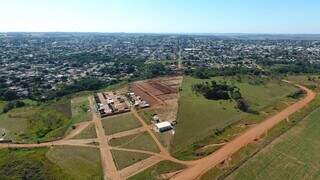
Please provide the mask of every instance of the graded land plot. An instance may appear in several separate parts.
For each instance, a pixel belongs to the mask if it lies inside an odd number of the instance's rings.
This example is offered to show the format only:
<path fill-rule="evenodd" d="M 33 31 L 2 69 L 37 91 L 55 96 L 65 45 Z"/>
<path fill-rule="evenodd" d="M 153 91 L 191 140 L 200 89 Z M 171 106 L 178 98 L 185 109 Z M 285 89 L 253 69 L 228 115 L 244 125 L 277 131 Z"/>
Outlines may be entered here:
<path fill-rule="evenodd" d="M 55 164 L 45 157 L 47 152 L 48 152 L 48 148 L 23 148 L 19 149 L 0 149 L 0 179 L 76 179 L 65 173 L 57 164 Z"/>
<path fill-rule="evenodd" d="M 99 149 L 95 148 L 81 147 L 63 146 L 61 147 L 53 147 L 46 153 L 46 157 L 52 162 L 59 166 L 65 174 L 67 174 L 73 178 L 71 179 L 103 179 L 103 173 L 101 165 L 100 154 Z"/>
<path fill-rule="evenodd" d="M 141 81 L 133 83 L 130 87 L 130 91 L 132 91 L 152 106 L 161 104 L 166 101 L 168 100 L 177 99 L 178 97 L 178 88 L 180 85 L 182 81 L 182 76 L 177 76 L 175 77 L 169 77 L 150 79 L 145 81 Z"/>
<path fill-rule="evenodd" d="M 95 127 L 95 125 L 94 124 L 90 124 L 90 125 L 80 132 L 80 133 L 73 137 L 73 139 L 86 139 L 97 138 Z"/>
<path fill-rule="evenodd" d="M 115 150 L 111 150 L 112 155 L 115 163 L 118 170 L 120 170 L 136 163 L 145 159 L 149 158 L 151 156 L 147 154 L 133 152 L 121 151 Z"/>
<path fill-rule="evenodd" d="M 66 132 L 71 125 L 72 121 L 71 119 L 71 115 L 70 100 L 64 99 L 56 102 L 51 102 L 37 106 L 29 106 L 18 108 L 12 110 L 7 113 L 0 115 L 0 125 L 1 129 L 5 132 L 5 139 L 14 141 L 15 142 L 25 143 L 34 142 L 45 141 L 57 139 L 63 137 Z"/>
<path fill-rule="evenodd" d="M 320 179 L 320 160 L 319 162 L 320 154 L 320 145 L 317 138 L 320 136 L 320 109 L 318 108 L 301 122 L 276 140 L 244 164 L 226 179 L 299 179 Z"/>
<path fill-rule="evenodd" d="M 151 180 L 166 179 L 164 176 L 162 179 L 162 175 L 169 173 L 174 172 L 181 170 L 185 168 L 185 166 L 169 161 L 161 161 L 155 165 L 133 176 L 127 179 L 130 180 Z"/>
<path fill-rule="evenodd" d="M 90 120 L 91 116 L 90 112 L 88 112 L 89 108 L 89 103 L 88 96 L 76 96 L 78 97 L 73 97 L 71 100 L 71 107 L 72 117 L 73 123 L 77 123 Z"/>
<path fill-rule="evenodd" d="M 175 134 L 170 150 L 175 157 L 183 159 L 196 159 L 206 154 L 199 153 L 200 155 L 190 151 L 190 149 L 197 149 L 200 144 L 197 143 L 208 137 L 214 136 L 223 132 L 225 128 L 244 119 L 248 119 L 252 120 L 252 123 L 257 123 L 265 116 L 261 113 L 247 113 L 237 110 L 233 101 L 229 100 L 209 100 L 202 96 L 194 93 L 191 88 L 193 84 L 208 81 L 210 80 L 202 80 L 193 78 L 188 76 L 184 78 L 182 85 L 182 90 L 180 93 L 178 112 L 177 119 L 178 123 L 176 127 Z M 223 78 L 217 77 L 211 79 L 211 80 L 222 81 L 233 84 L 240 88 L 240 91 L 242 95 L 248 102 L 252 109 L 258 112 L 271 105 L 276 103 L 281 100 L 286 99 L 288 95 L 299 90 L 295 87 L 278 80 L 268 79 L 262 84 L 252 84 L 250 78 L 242 78 L 241 82 L 237 82 L 231 77 Z M 240 128 L 242 132 L 245 128 Z M 236 129 L 235 134 L 239 133 Z M 217 148 L 216 146 L 210 153 Z M 232 138 L 234 134 L 229 136 Z"/>
<path fill-rule="evenodd" d="M 109 117 L 102 119 L 102 123 L 106 134 L 109 135 L 128 130 L 137 128 L 141 126 L 140 122 L 130 113 L 124 113 L 126 114 L 122 114 L 114 116 Z"/>
<path fill-rule="evenodd" d="M 160 152 L 157 146 L 151 136 L 146 132 L 142 133 L 141 133 L 123 137 L 119 138 L 111 139 L 109 143 L 110 143 L 111 146 L 124 148 L 129 149 L 133 149 L 149 151 L 154 152 Z"/>

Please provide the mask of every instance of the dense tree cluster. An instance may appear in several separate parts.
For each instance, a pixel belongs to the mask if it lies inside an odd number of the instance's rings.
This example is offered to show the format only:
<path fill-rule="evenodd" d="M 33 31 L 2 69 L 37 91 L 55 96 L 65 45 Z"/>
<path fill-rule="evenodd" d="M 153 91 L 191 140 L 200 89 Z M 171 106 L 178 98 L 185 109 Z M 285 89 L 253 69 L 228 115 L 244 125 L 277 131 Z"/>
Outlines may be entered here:
<path fill-rule="evenodd" d="M 205 98 L 213 100 L 227 100 L 231 99 L 235 101 L 236 103 L 236 108 L 237 108 L 244 112 L 249 112 L 249 105 L 246 101 L 242 96 L 238 87 L 230 85 L 229 85 L 225 82 L 219 83 L 215 81 L 210 81 L 212 82 L 206 82 L 192 85 L 192 89 L 194 92 L 202 94 Z"/>
<path fill-rule="evenodd" d="M 203 79 L 207 79 L 211 77 L 220 76 L 226 76 L 245 75 L 267 75 L 268 73 L 264 71 L 257 69 L 253 69 L 242 67 L 226 67 L 224 68 L 204 68 L 188 69 L 184 72 L 188 75 L 190 75 L 197 78 Z"/>
<path fill-rule="evenodd" d="M 60 97 L 74 93 L 88 90 L 88 91 L 97 90 L 106 86 L 112 84 L 116 83 L 118 81 L 112 81 L 108 83 L 106 82 L 104 82 L 96 78 L 90 77 L 86 78 L 84 78 L 76 81 L 72 84 L 63 86 L 62 88 L 53 94 L 51 99 L 56 97 Z"/>
<path fill-rule="evenodd" d="M 234 86 L 228 85 L 228 84 L 224 82 L 220 83 L 220 84 L 215 81 L 210 81 L 212 82 L 206 82 L 193 85 L 192 88 L 193 91 L 201 94 L 207 98 L 208 99 L 219 100 L 224 99 L 222 100 L 232 99 L 232 97 L 240 96 L 241 98 L 241 93 L 240 93 L 238 88 Z M 233 94 L 237 94 L 238 95 L 233 95 Z"/>
<path fill-rule="evenodd" d="M 3 113 L 6 113 L 12 109 L 21 107 L 25 106 L 25 103 L 22 101 L 18 101 L 19 100 L 15 101 L 11 101 L 7 102 L 3 108 Z"/>

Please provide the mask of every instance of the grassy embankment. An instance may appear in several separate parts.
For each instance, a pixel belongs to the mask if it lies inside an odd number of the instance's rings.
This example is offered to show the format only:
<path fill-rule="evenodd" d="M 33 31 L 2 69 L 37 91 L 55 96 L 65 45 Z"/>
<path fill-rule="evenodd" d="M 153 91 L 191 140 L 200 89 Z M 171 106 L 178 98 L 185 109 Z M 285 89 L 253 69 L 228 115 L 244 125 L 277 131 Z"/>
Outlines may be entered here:
<path fill-rule="evenodd" d="M 212 80 L 225 81 L 230 84 L 233 84 L 240 88 L 240 92 L 249 104 L 252 110 L 259 112 L 257 113 L 247 113 L 237 110 L 233 101 L 225 100 L 209 100 L 200 95 L 195 94 L 190 87 L 194 84 L 211 80 L 202 80 L 189 77 L 184 78 L 180 94 L 178 114 L 177 118 L 178 122 L 175 135 L 170 149 L 172 154 L 179 159 L 197 159 L 207 155 L 219 148 L 216 144 L 227 142 L 246 129 L 251 125 L 259 122 L 266 117 L 285 107 L 294 101 L 294 99 L 286 97 L 299 89 L 293 86 L 275 79 L 263 78 L 256 79 L 245 76 L 240 80 L 235 77 L 230 77 L 222 78 L 220 77 L 212 78 Z"/>

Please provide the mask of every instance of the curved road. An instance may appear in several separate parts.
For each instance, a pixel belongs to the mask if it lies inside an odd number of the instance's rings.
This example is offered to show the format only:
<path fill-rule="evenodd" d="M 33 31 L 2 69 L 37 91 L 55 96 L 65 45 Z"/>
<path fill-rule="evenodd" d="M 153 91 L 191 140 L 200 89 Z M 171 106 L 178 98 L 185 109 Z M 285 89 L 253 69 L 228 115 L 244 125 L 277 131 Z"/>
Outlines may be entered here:
<path fill-rule="evenodd" d="M 247 131 L 243 134 L 239 136 L 222 147 L 214 153 L 197 161 L 196 165 L 193 166 L 183 171 L 172 178 L 172 180 L 193 180 L 201 177 L 204 173 L 217 165 L 225 160 L 231 156 L 243 147 L 254 141 L 255 139 L 260 137 L 277 124 L 284 120 L 289 116 L 297 111 L 298 111 L 310 103 L 316 96 L 314 92 L 307 88 L 299 85 L 295 85 L 306 92 L 306 97 L 283 110 L 277 114 L 265 120 L 261 123 L 253 127 Z"/>

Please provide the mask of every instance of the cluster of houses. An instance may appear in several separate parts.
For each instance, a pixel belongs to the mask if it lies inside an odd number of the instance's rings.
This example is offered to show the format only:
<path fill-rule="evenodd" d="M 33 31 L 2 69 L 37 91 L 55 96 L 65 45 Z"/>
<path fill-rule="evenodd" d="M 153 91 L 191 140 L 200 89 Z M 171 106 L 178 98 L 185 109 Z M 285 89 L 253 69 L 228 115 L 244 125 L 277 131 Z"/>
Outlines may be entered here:
<path fill-rule="evenodd" d="M 145 108 L 150 107 L 150 104 L 146 103 L 148 102 L 144 100 L 139 96 L 137 95 L 133 92 L 129 92 L 128 94 L 128 98 L 135 107 Z"/>
<path fill-rule="evenodd" d="M 99 113 L 102 118 L 104 117 L 111 116 L 117 114 L 129 112 L 130 110 L 128 103 L 125 96 L 117 94 L 116 92 L 105 92 L 101 93 L 96 93 L 94 96 L 95 104 L 97 112 Z M 161 133 L 174 129 L 174 126 L 176 124 L 168 121 L 161 121 L 159 116 L 156 114 L 154 114 L 151 120 L 153 127 L 154 131 L 157 132 Z M 136 94 L 132 92 L 128 92 L 127 95 L 128 99 L 133 106 L 137 108 L 146 108 L 151 106 L 144 100 L 139 96 L 135 95 Z"/>
<path fill-rule="evenodd" d="M 96 103 L 96 107 L 102 118 L 103 117 L 104 117 L 122 113 L 128 112 L 131 110 L 126 102 L 125 97 L 121 95 L 119 95 L 115 92 L 105 92 L 103 93 L 98 93 L 94 95 L 94 98 Z"/>

